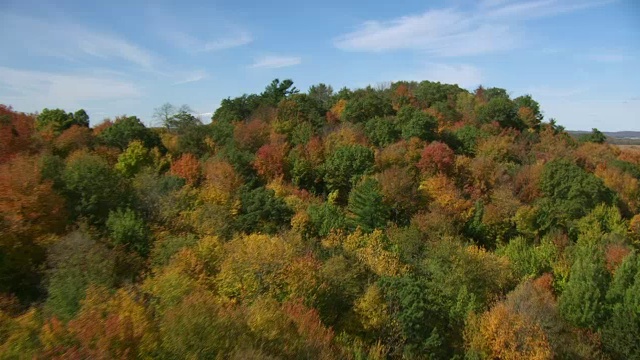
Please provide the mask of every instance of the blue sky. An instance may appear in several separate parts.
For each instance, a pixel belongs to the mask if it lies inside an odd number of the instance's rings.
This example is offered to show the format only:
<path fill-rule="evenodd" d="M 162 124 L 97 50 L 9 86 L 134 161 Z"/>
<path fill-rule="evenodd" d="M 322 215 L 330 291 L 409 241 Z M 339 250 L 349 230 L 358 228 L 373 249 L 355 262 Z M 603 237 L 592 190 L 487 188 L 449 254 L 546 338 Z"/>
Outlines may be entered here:
<path fill-rule="evenodd" d="M 273 78 L 292 78 L 299 89 L 306 91 L 310 85 L 324 82 L 335 87 L 359 87 L 397 80 L 428 80 L 455 83 L 472 90 L 481 84 L 506 88 L 514 97 L 529 93 L 540 102 L 546 118 L 554 118 L 569 129 L 640 130 L 640 0 L 508 0 L 390 1 L 197 1 L 58 1 L 0 0 L 0 103 L 10 104 L 17 110 L 30 112 L 56 106 L 70 111 L 85 107 L 94 125 L 105 118 L 123 114 L 137 115 L 149 125 L 154 108 L 166 102 L 190 105 L 207 122 L 222 98 L 261 91 Z"/>

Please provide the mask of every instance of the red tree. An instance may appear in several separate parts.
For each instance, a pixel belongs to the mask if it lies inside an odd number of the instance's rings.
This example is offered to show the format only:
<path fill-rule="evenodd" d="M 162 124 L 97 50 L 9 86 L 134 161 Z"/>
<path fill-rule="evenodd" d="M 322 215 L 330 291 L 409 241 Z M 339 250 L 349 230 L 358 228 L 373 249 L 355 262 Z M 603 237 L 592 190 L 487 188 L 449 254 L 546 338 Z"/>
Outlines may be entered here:
<path fill-rule="evenodd" d="M 288 148 L 286 143 L 282 143 L 278 144 L 268 144 L 264 145 L 257 151 L 256 158 L 253 165 L 257 172 L 268 180 L 273 180 L 273 179 L 284 175 L 284 168 Z"/>
<path fill-rule="evenodd" d="M 10 107 L 4 105 L 0 105 L 0 163 L 6 162 L 15 154 L 28 150 L 32 143 L 32 136 L 35 130 L 35 120 L 34 116 L 16 112 Z"/>
<path fill-rule="evenodd" d="M 432 173 L 437 172 L 448 174 L 453 170 L 455 162 L 455 153 L 445 143 L 435 141 L 425 147 L 421 154 L 421 158 L 417 165 L 422 172 Z"/>
<path fill-rule="evenodd" d="M 170 170 L 171 174 L 185 179 L 188 184 L 194 185 L 199 181 L 201 173 L 199 161 L 193 154 L 187 153 L 182 155 L 179 159 L 172 163 Z"/>

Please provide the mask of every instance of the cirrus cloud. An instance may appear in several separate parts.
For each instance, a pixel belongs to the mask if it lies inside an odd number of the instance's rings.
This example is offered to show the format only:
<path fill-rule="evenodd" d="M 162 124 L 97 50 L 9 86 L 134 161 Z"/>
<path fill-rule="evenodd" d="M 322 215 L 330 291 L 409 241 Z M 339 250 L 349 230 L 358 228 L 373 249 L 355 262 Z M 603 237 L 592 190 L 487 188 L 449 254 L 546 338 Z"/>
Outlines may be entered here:
<path fill-rule="evenodd" d="M 255 59 L 253 64 L 248 67 L 253 68 L 262 68 L 271 69 L 287 67 L 298 65 L 301 63 L 301 57 L 293 56 L 271 55 L 260 57 Z"/>
<path fill-rule="evenodd" d="M 519 46 L 522 41 L 521 22 L 534 18 L 547 17 L 611 3 L 612 0 L 593 1 L 575 0 L 544 0 L 518 1 L 486 0 L 471 10 L 462 10 L 458 8 L 434 9 L 418 14 L 413 14 L 389 20 L 370 20 L 360 24 L 356 30 L 334 38 L 334 46 L 342 50 L 365 52 L 380 52 L 400 50 L 416 50 L 423 51 L 430 55 L 445 57 L 478 55 L 507 50 Z"/>
<path fill-rule="evenodd" d="M 82 107 L 84 102 L 96 100 L 114 100 L 134 98 L 142 96 L 142 91 L 129 81 L 118 79 L 115 73 L 94 71 L 89 73 L 74 73 L 64 74 L 16 69 L 7 67 L 0 67 L 0 97 L 11 100 L 12 105 L 25 110 L 32 111 L 51 106 L 66 108 Z"/>

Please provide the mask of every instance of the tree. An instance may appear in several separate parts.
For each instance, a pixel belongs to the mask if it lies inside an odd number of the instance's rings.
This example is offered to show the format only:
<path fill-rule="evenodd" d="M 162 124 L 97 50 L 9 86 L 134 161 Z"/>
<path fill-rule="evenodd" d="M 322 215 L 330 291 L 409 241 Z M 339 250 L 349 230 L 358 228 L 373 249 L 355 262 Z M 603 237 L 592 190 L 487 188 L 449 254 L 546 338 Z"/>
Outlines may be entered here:
<path fill-rule="evenodd" d="M 387 306 L 391 311 L 390 316 L 398 323 L 400 330 L 400 337 L 404 340 L 405 344 L 394 344 L 397 352 L 394 356 L 415 357 L 421 354 L 429 354 L 437 358 L 445 358 L 451 356 L 442 337 L 447 333 L 447 318 L 446 311 L 442 308 L 438 299 L 439 294 L 438 289 L 425 279 L 417 276 L 408 275 L 400 277 L 390 277 L 381 279 L 379 285 L 383 291 Z"/>
<path fill-rule="evenodd" d="M 341 208 L 330 203 L 325 202 L 319 205 L 310 205 L 307 211 L 308 213 L 311 226 L 311 234 L 322 238 L 328 236 L 333 231 L 345 230 L 347 226 L 347 219 Z"/>
<path fill-rule="evenodd" d="M 176 113 L 176 109 L 175 106 L 167 102 L 156 108 L 154 110 L 153 118 L 158 122 L 164 125 L 168 122 L 171 117 Z"/>
<path fill-rule="evenodd" d="M 356 123 L 363 123 L 376 117 L 383 117 L 394 114 L 390 99 L 384 95 L 381 91 L 377 91 L 369 87 L 365 89 L 356 91 L 347 102 L 341 115 L 341 118 L 345 121 Z"/>
<path fill-rule="evenodd" d="M 320 103 L 326 112 L 330 108 L 331 104 L 331 100 L 334 93 L 332 86 L 321 83 L 316 85 L 312 85 L 309 89 L 308 94 L 312 99 L 314 99 Z"/>
<path fill-rule="evenodd" d="M 184 179 L 188 184 L 193 185 L 197 185 L 199 181 L 201 176 L 200 161 L 192 154 L 187 153 L 183 155 L 171 165 L 170 173 L 174 175 Z"/>
<path fill-rule="evenodd" d="M 156 147 L 162 148 L 161 142 L 159 136 L 151 130 L 145 127 L 143 123 L 135 116 L 123 116 L 116 119 L 112 126 L 101 132 L 98 137 L 105 145 L 116 147 L 122 150 L 126 149 L 130 142 L 134 140 L 139 140 L 149 149 Z"/>
<path fill-rule="evenodd" d="M 456 85 L 444 84 L 437 82 L 433 82 L 424 80 L 418 84 L 414 91 L 415 97 L 418 102 L 423 109 L 430 107 L 434 104 L 440 102 L 445 102 L 463 90 Z"/>
<path fill-rule="evenodd" d="M 523 237 L 517 237 L 512 239 L 505 245 L 497 249 L 496 253 L 507 257 L 510 261 L 515 274 L 520 278 L 524 279 L 539 276 L 546 272 L 551 271 L 557 255 L 557 249 L 553 243 L 545 241 L 537 245 L 532 245 Z"/>
<path fill-rule="evenodd" d="M 476 154 L 477 144 L 484 138 L 488 137 L 488 134 L 477 127 L 469 125 L 463 127 L 456 130 L 453 134 L 457 146 L 453 148 L 458 152 L 467 155 L 472 156 Z"/>
<path fill-rule="evenodd" d="M 83 149 L 92 148 L 95 140 L 92 130 L 84 126 L 74 125 L 65 130 L 58 136 L 54 139 L 53 144 L 55 152 L 61 156 L 65 157 L 72 152 Z"/>
<path fill-rule="evenodd" d="M 89 127 L 89 117 L 83 109 L 78 110 L 75 114 L 71 113 L 67 113 L 61 109 L 51 109 L 46 108 L 37 116 L 36 123 L 39 130 L 49 129 L 57 133 L 59 133 L 69 128 L 74 125 L 85 127 Z"/>
<path fill-rule="evenodd" d="M 532 98 L 531 95 L 525 95 L 515 98 L 513 101 L 518 108 L 518 117 L 530 128 L 535 128 L 539 126 L 543 119 L 543 115 L 540 109 L 539 103 Z"/>
<path fill-rule="evenodd" d="M 67 220 L 64 199 L 54 191 L 52 181 L 42 178 L 42 166 L 39 159 L 18 154 L 5 163 L 0 163 L 0 293 L 14 294 L 23 302 L 34 301 L 41 293 L 41 269 L 45 260 L 47 240 L 54 234 L 63 233 Z"/>
<path fill-rule="evenodd" d="M 122 359 L 134 359 L 147 356 L 150 351 L 156 346 L 156 341 L 152 322 L 143 304 L 137 299 L 138 295 L 132 291 L 123 289 L 119 290 L 112 296 L 107 289 L 100 286 L 90 286 L 87 290 L 77 317 L 65 324 L 60 322 L 57 318 L 52 318 L 42 327 L 41 336 L 45 351 L 38 355 L 45 358 L 66 358 L 83 357 L 97 359 L 115 358 Z"/>
<path fill-rule="evenodd" d="M 607 317 L 606 309 L 606 292 L 609 285 L 609 275 L 605 266 L 604 254 L 597 244 L 588 243 L 578 243 L 569 275 L 569 278 L 559 299 L 559 308 L 563 316 L 573 324 L 579 327 L 597 330 L 602 326 Z"/>
<path fill-rule="evenodd" d="M 49 294 L 44 306 L 46 311 L 64 321 L 70 320 L 80 308 L 81 301 L 85 296 L 85 292 L 88 286 L 93 284 L 110 288 L 114 286 L 116 281 L 115 272 L 115 259 L 105 247 L 91 239 L 89 235 L 80 231 L 76 231 L 70 234 L 52 248 L 49 255 L 49 259 L 52 269 L 50 273 L 47 290 Z"/>
<path fill-rule="evenodd" d="M 115 168 L 117 170 L 126 177 L 131 178 L 141 171 L 143 167 L 151 164 L 151 160 L 148 149 L 145 148 L 142 142 L 138 140 L 133 140 L 123 153 L 119 155 Z"/>
<path fill-rule="evenodd" d="M 380 185 L 380 193 L 382 194 L 384 203 L 390 209 L 390 217 L 397 225 L 407 225 L 412 215 L 419 209 L 422 199 L 418 190 L 418 185 L 416 177 L 411 169 L 394 166 L 376 174 L 375 177 Z"/>
<path fill-rule="evenodd" d="M 144 220 L 136 214 L 133 210 L 129 209 L 123 210 L 119 209 L 110 212 L 106 223 L 106 227 L 109 233 L 109 236 L 114 245 L 123 245 L 128 249 L 136 252 L 142 256 L 147 256 L 150 246 L 150 232 Z"/>
<path fill-rule="evenodd" d="M 400 127 L 402 136 L 404 139 L 408 140 L 413 137 L 416 137 L 425 141 L 430 141 L 435 139 L 437 127 L 437 120 L 432 116 L 420 110 L 409 106 L 405 106 L 398 111 L 398 123 Z"/>
<path fill-rule="evenodd" d="M 33 147 L 32 136 L 35 131 L 35 116 L 13 111 L 11 107 L 0 105 L 0 164 L 6 161 L 16 154 L 28 150 Z"/>
<path fill-rule="evenodd" d="M 605 135 L 596 128 L 593 128 L 591 133 L 579 136 L 579 141 L 582 142 L 589 142 L 601 144 L 605 143 L 607 139 L 606 135 Z"/>
<path fill-rule="evenodd" d="M 486 123 L 497 122 L 500 126 L 505 128 L 510 127 L 521 129 L 524 127 L 518 116 L 516 105 L 507 97 L 501 96 L 497 96 L 490 100 L 478 110 L 478 120 L 482 123 Z"/>
<path fill-rule="evenodd" d="M 351 188 L 352 184 L 358 181 L 361 176 L 370 172 L 374 163 L 374 154 L 369 148 L 359 145 L 345 145 L 336 149 L 327 159 L 323 167 L 325 172 L 324 178 L 330 191 L 339 191 L 341 196 L 345 196 Z"/>
<path fill-rule="evenodd" d="M 455 162 L 455 157 L 454 153 L 445 143 L 435 141 L 426 146 L 422 152 L 420 161 L 418 162 L 417 167 L 424 173 L 433 173 L 438 172 L 446 174 L 450 174 L 454 168 Z"/>
<path fill-rule="evenodd" d="M 365 122 L 365 133 L 370 141 L 375 145 L 381 147 L 387 146 L 397 141 L 400 136 L 400 132 L 397 127 L 393 118 L 389 117 L 384 118 L 376 117 Z"/>
<path fill-rule="evenodd" d="M 85 127 L 89 127 L 89 115 L 85 112 L 84 108 L 76 111 L 73 115 L 74 124 L 80 126 Z"/>
<path fill-rule="evenodd" d="M 196 292 L 168 310 L 159 320 L 160 352 L 160 358 L 179 358 L 183 357 L 195 359 L 213 359 L 232 354 L 234 349 L 239 345 L 250 341 L 245 336 L 248 332 L 240 313 L 232 308 L 227 309 L 218 302 L 216 298 L 205 292 Z"/>
<path fill-rule="evenodd" d="M 283 176 L 285 172 L 285 161 L 288 151 L 288 147 L 286 143 L 279 144 L 268 144 L 264 145 L 258 149 L 254 163 L 257 173 L 268 180 L 272 180 Z"/>
<path fill-rule="evenodd" d="M 601 332 L 605 350 L 615 358 L 623 358 L 630 359 L 640 357 L 640 347 L 637 340 L 640 335 L 640 309 L 639 305 L 640 277 L 640 259 L 636 253 L 630 253 L 624 260 L 615 273 L 606 296 L 611 313 L 611 315 L 604 325 Z"/>
<path fill-rule="evenodd" d="M 277 298 L 282 298 L 284 287 L 284 274 L 293 258 L 293 249 L 290 244 L 280 237 L 256 234 L 240 236 L 228 243 L 227 248 L 228 253 L 221 265 L 220 271 L 217 277 L 219 286 L 219 291 L 225 296 L 243 301 L 251 301 L 262 295 L 268 294 Z"/>
<path fill-rule="evenodd" d="M 130 190 L 119 173 L 115 172 L 104 159 L 96 155 L 87 153 L 80 153 L 69 158 L 62 175 L 65 188 L 64 192 L 68 201 L 70 212 L 74 217 L 83 217 L 94 224 L 103 224 L 106 220 L 110 211 L 119 207 L 126 207 L 130 200 Z"/>
<path fill-rule="evenodd" d="M 258 108 L 260 104 L 260 96 L 254 94 L 250 95 L 245 94 L 245 95 L 231 99 L 232 98 L 223 99 L 220 105 L 211 118 L 213 123 L 227 123 L 227 124 L 238 121 L 243 121 L 248 119 L 254 110 Z"/>
<path fill-rule="evenodd" d="M 539 324 L 529 322 L 524 316 L 512 311 L 504 304 L 500 303 L 478 318 L 472 318 L 465 335 L 470 353 L 482 358 L 511 360 L 522 359 L 543 360 L 554 358 L 548 338 Z"/>
<path fill-rule="evenodd" d="M 353 227 L 360 227 L 363 231 L 368 233 L 378 228 L 384 228 L 389 217 L 390 210 L 388 206 L 384 203 L 380 185 L 374 178 L 365 178 L 350 192 L 348 205 L 347 207 Z"/>
<path fill-rule="evenodd" d="M 392 85 L 393 90 L 392 97 L 392 101 L 394 110 L 398 110 L 404 106 L 409 106 L 418 107 L 418 102 L 413 93 L 413 90 L 416 88 L 415 83 L 397 82 Z"/>
<path fill-rule="evenodd" d="M 52 181 L 42 177 L 43 165 L 40 159 L 23 155 L 14 157 L 11 161 L 0 165 L 0 222 L 3 226 L 0 234 L 14 233 L 26 235 L 34 240 L 46 234 L 61 232 L 65 224 L 64 199 L 54 192 Z"/>
<path fill-rule="evenodd" d="M 269 132 L 269 128 L 268 124 L 257 118 L 250 121 L 237 123 L 234 128 L 233 137 L 235 144 L 239 149 L 248 151 L 254 153 L 263 145 L 268 142 Z"/>
<path fill-rule="evenodd" d="M 244 188 L 240 194 L 241 206 L 240 213 L 237 218 L 237 226 L 239 230 L 248 233 L 260 232 L 273 234 L 289 224 L 293 212 L 281 198 L 276 197 L 274 191 L 262 187 L 251 190 Z"/>
<path fill-rule="evenodd" d="M 264 103 L 273 106 L 277 106 L 280 101 L 289 96 L 297 93 L 300 91 L 295 87 L 293 85 L 293 81 L 289 79 L 285 79 L 281 83 L 279 79 L 274 79 L 265 89 L 260 96 Z"/>
<path fill-rule="evenodd" d="M 540 187 L 546 198 L 540 201 L 541 211 L 538 222 L 540 228 L 544 231 L 556 226 L 567 226 L 568 222 L 579 218 L 583 216 L 600 203 L 611 204 L 613 200 L 613 193 L 605 187 L 602 181 L 568 160 L 555 160 L 545 164 L 540 181 Z"/>

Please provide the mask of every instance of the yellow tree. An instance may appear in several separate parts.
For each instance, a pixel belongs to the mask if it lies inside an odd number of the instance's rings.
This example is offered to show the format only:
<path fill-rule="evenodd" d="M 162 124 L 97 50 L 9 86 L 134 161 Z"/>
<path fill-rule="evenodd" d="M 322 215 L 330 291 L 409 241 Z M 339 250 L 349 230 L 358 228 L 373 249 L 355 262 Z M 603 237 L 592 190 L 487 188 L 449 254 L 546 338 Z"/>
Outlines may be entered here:
<path fill-rule="evenodd" d="M 510 310 L 505 304 L 500 303 L 487 312 L 477 317 L 471 316 L 465 330 L 465 337 L 468 351 L 477 354 L 480 358 L 491 359 L 516 360 L 524 359 L 537 360 L 552 359 L 552 352 L 546 335 L 539 324 L 530 322 L 523 316 Z"/>

